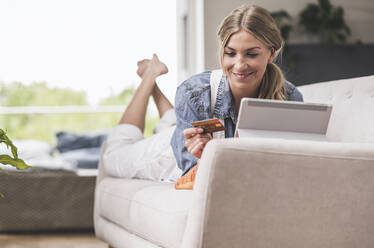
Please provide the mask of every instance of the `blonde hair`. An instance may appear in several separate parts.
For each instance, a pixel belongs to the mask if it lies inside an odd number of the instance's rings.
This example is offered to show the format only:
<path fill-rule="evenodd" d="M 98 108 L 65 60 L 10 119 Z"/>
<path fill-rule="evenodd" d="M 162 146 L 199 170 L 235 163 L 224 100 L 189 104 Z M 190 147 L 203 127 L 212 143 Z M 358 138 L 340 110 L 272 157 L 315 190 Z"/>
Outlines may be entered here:
<path fill-rule="evenodd" d="M 284 42 L 277 26 L 273 19 L 267 10 L 261 7 L 254 5 L 244 5 L 232 11 L 230 15 L 225 18 L 218 31 L 218 36 L 221 42 L 220 51 L 220 59 L 221 67 L 222 69 L 222 64 L 225 46 L 232 35 L 242 30 L 248 31 L 275 53 L 275 59 L 283 48 Z M 280 68 L 275 63 L 269 63 L 266 69 L 260 85 L 258 98 L 273 99 L 286 100 L 286 89 L 284 85 L 284 77 Z"/>

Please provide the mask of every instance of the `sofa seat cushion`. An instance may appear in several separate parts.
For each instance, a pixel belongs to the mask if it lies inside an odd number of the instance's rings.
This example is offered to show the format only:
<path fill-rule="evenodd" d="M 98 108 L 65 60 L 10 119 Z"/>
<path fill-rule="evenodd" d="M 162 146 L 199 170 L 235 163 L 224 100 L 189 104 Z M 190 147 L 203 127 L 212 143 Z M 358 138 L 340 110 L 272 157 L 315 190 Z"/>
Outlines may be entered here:
<path fill-rule="evenodd" d="M 175 190 L 172 183 L 155 182 L 144 180 L 128 179 L 106 178 L 102 180 L 97 188 L 98 192 L 99 211 L 99 215 L 123 228 L 127 231 L 153 243 L 163 247 L 178 247 L 181 243 L 187 221 L 187 217 L 192 195 L 192 190 Z"/>

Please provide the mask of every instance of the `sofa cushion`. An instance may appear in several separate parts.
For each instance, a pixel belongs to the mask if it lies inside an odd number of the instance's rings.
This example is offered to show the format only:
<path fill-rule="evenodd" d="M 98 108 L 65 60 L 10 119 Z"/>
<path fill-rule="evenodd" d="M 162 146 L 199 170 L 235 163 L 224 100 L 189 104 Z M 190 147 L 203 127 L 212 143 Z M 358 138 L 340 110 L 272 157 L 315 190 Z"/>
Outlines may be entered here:
<path fill-rule="evenodd" d="M 363 77 L 326 82 L 298 87 L 304 97 L 304 102 L 316 102 L 329 103 L 333 105 L 333 109 L 327 133 L 328 139 L 332 141 L 345 142 L 374 142 L 374 125 L 372 124 L 374 121 L 374 76 L 366 76 L 368 77 Z"/>
<path fill-rule="evenodd" d="M 169 183 L 156 182 L 144 180 L 130 179 L 106 178 L 102 180 L 97 188 L 98 192 L 99 211 L 99 215 L 125 229 L 129 232 L 160 246 L 165 247 L 178 247 L 181 243 L 187 221 L 187 217 L 192 195 L 192 190 L 175 190 L 173 184 Z"/>

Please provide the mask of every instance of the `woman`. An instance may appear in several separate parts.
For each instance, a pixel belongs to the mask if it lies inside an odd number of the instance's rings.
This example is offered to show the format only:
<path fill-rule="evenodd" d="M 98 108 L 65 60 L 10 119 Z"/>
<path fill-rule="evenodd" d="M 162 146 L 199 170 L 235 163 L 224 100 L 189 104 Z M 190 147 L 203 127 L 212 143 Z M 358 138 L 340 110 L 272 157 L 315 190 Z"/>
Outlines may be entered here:
<path fill-rule="evenodd" d="M 226 138 L 233 137 L 240 103 L 243 97 L 299 101 L 303 100 L 301 93 L 290 83 L 285 81 L 282 73 L 278 66 L 273 63 L 282 48 L 284 43 L 278 28 L 267 10 L 257 6 L 246 5 L 233 10 L 231 14 L 225 18 L 219 29 L 218 36 L 221 43 L 220 54 L 220 61 L 223 74 L 217 90 L 216 101 L 215 106 L 211 106 L 211 95 L 210 78 L 211 72 L 206 72 L 193 76 L 181 84 L 177 89 L 175 109 L 177 117 L 177 124 L 171 141 L 171 145 L 179 167 L 184 175 L 176 184 L 176 188 L 192 188 L 195 174 L 198 167 L 197 165 L 205 146 L 212 138 L 210 134 L 205 134 L 201 128 L 193 128 L 190 122 L 212 118 L 218 118 L 224 121 Z"/>
<path fill-rule="evenodd" d="M 106 148 L 103 157 L 103 162 L 106 173 L 114 177 L 137 178 L 158 181 L 175 181 L 180 177 L 181 172 L 177 166 L 175 159 L 170 146 L 170 140 L 176 123 L 175 113 L 172 105 L 159 89 L 155 81 L 157 77 L 168 72 L 166 65 L 159 61 L 158 56 L 154 55 L 151 60 L 143 60 L 138 62 L 138 74 L 142 80 L 129 104 L 123 114 L 118 126 L 113 129 L 106 142 Z M 161 118 L 155 129 L 155 135 L 144 140 L 143 134 L 145 123 L 145 118 L 149 97 L 153 97 Z"/>

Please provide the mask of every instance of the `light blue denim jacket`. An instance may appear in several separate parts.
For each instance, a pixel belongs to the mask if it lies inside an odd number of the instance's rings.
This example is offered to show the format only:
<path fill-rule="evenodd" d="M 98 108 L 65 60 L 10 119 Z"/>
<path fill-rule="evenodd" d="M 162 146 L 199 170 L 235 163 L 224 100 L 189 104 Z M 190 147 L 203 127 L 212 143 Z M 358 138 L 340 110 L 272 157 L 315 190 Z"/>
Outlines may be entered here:
<path fill-rule="evenodd" d="M 237 114 L 235 110 L 234 100 L 230 88 L 226 82 L 228 78 L 222 77 L 218 87 L 215 107 L 212 114 L 211 107 L 210 96 L 211 92 L 210 87 L 210 79 L 211 71 L 207 71 L 193 76 L 178 86 L 175 99 L 175 109 L 177 120 L 176 128 L 171 140 L 171 145 L 179 168 L 183 171 L 183 175 L 196 164 L 198 159 L 189 153 L 185 146 L 185 141 L 183 133 L 184 129 L 192 127 L 191 122 L 213 118 L 224 119 L 225 129 L 225 138 L 233 137 L 237 120 Z M 286 81 L 285 82 L 287 94 L 287 100 L 292 101 L 303 101 L 303 96 L 294 85 Z"/>

